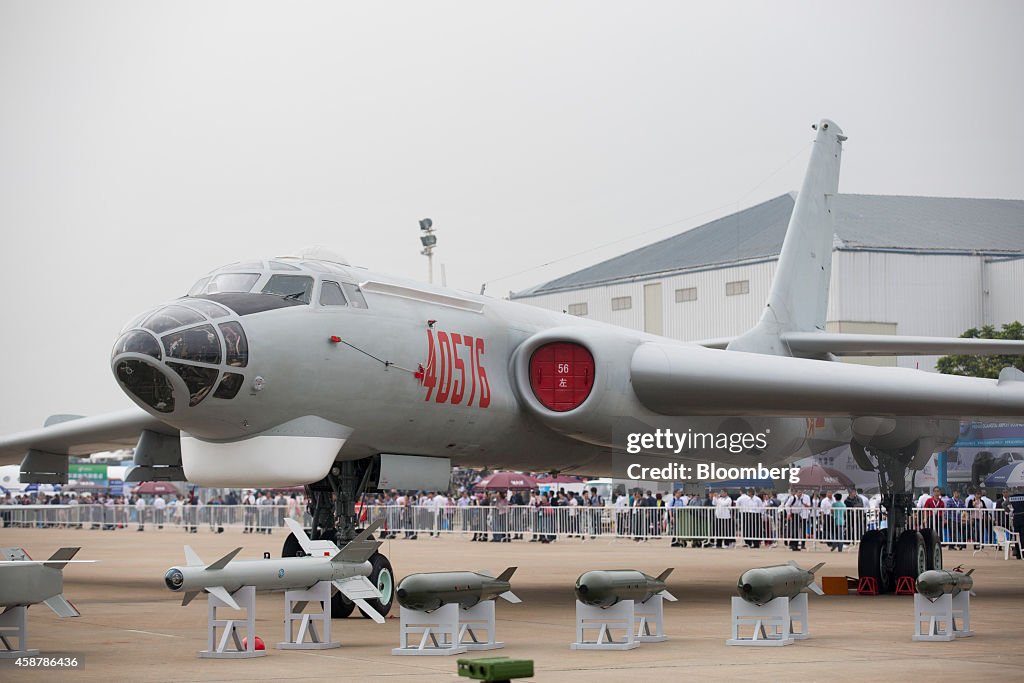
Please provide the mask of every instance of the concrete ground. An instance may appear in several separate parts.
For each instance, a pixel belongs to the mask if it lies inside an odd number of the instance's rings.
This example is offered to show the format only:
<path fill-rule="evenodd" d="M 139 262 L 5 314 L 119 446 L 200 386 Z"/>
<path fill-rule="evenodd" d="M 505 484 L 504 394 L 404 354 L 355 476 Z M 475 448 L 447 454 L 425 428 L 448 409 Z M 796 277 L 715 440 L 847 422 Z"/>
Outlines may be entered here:
<path fill-rule="evenodd" d="M 422 534 L 417 541 L 388 540 L 383 547 L 400 578 L 412 572 L 468 569 L 498 572 L 510 565 L 519 566 L 512 583 L 523 604 L 498 603 L 498 635 L 507 647 L 492 653 L 470 653 L 461 657 L 498 655 L 535 660 L 536 681 L 574 682 L 700 679 L 739 680 L 1021 680 L 1024 663 L 1021 612 L 1024 607 L 1024 562 L 1006 561 L 992 549 L 974 559 L 970 551 L 946 552 L 946 566 L 974 566 L 977 596 L 971 600 L 974 637 L 943 643 L 911 642 L 913 597 L 810 596 L 811 639 L 777 648 L 728 647 L 730 603 L 738 576 L 748 568 L 797 560 L 804 568 L 825 561 L 819 576 L 856 575 L 856 553 L 830 553 L 826 548 L 795 553 L 785 549 L 676 549 L 663 539 L 646 542 L 561 540 L 548 546 L 520 541 L 504 544 L 470 542 L 464 537 L 429 538 Z M 455 657 L 395 657 L 389 653 L 398 643 L 398 605 L 384 626 L 360 617 L 334 621 L 334 638 L 344 643 L 340 649 L 312 652 L 270 650 L 265 658 L 232 661 L 199 659 L 196 653 L 206 647 L 206 604 L 202 596 L 186 608 L 162 583 L 165 569 L 183 562 L 182 545 L 187 542 L 209 563 L 241 544 L 245 548 L 238 559 L 260 558 L 265 550 L 278 556 L 284 535 L 244 535 L 239 532 L 185 534 L 176 529 L 154 532 L 0 528 L 0 546 L 22 546 L 36 559 L 47 557 L 60 545 L 81 545 L 80 559 L 102 560 L 99 564 L 67 566 L 64 592 L 82 611 L 81 619 L 60 619 L 43 605 L 29 609 L 30 645 L 48 656 L 76 656 L 85 663 L 79 670 L 26 670 L 0 659 L 0 681 L 219 681 L 284 679 L 449 681 L 457 679 Z M 668 587 L 680 600 L 665 606 L 667 641 L 623 652 L 581 652 L 568 649 L 574 638 L 574 581 L 582 571 L 600 568 L 634 568 L 655 575 L 667 567 L 675 567 Z M 282 639 L 282 594 L 259 594 L 256 631 L 269 645 Z"/>

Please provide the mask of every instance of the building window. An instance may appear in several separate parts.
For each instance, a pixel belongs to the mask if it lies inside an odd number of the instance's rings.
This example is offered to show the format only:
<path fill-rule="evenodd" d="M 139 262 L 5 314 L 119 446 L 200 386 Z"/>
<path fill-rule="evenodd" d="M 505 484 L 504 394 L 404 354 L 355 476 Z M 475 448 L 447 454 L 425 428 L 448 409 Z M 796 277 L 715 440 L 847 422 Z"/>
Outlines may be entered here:
<path fill-rule="evenodd" d="M 569 304 L 567 311 L 569 315 L 578 316 L 587 316 L 588 310 L 587 303 L 583 303 Z"/>
<path fill-rule="evenodd" d="M 626 310 L 631 309 L 632 305 L 630 296 L 625 296 L 623 297 L 613 297 L 611 301 L 611 307 L 613 311 Z"/>
<path fill-rule="evenodd" d="M 744 280 L 740 281 L 726 282 L 726 295 L 729 296 L 740 295 L 749 293 L 749 280 Z"/>
<path fill-rule="evenodd" d="M 676 303 L 695 301 L 697 300 L 697 287 L 689 287 L 691 288 L 675 289 L 675 299 Z"/>

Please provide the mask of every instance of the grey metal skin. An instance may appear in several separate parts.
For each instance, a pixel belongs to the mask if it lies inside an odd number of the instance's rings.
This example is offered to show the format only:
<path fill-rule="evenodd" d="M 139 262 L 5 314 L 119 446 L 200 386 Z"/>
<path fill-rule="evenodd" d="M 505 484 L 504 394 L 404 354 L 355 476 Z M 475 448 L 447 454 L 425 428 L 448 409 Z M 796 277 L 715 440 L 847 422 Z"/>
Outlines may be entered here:
<path fill-rule="evenodd" d="M 667 599 L 673 601 L 677 599 L 666 590 L 665 578 L 674 570 L 670 567 L 656 577 L 652 577 L 642 572 L 634 570 L 597 570 L 586 572 L 579 577 L 575 585 L 575 593 L 578 600 L 586 605 L 607 608 L 625 600 L 632 600 L 643 604 L 656 594 L 660 594 Z"/>
<path fill-rule="evenodd" d="M 7 607 L 29 606 L 40 603 L 45 604 L 60 617 L 76 617 L 81 615 L 75 606 L 63 596 L 63 568 L 81 548 L 75 547 L 60 548 L 50 559 L 43 561 L 34 561 L 20 548 L 1 548 L 0 554 L 4 559 L 0 561 L 0 606 Z"/>
<path fill-rule="evenodd" d="M 63 456 L 135 445 L 142 430 L 180 438 L 182 467 L 189 480 L 214 487 L 304 484 L 324 478 L 336 461 L 358 460 L 382 453 L 449 458 L 452 465 L 585 471 L 597 476 L 612 474 L 610 451 L 624 448 L 609 426 L 618 418 L 684 417 L 695 432 L 771 432 L 768 445 L 756 458 L 768 467 L 856 441 L 861 445 L 929 456 L 955 442 L 960 416 L 1024 416 L 1024 375 L 1012 372 L 993 380 L 833 362 L 828 350 L 856 344 L 858 353 L 939 354 L 944 347 L 962 349 L 963 339 L 886 338 L 845 340 L 820 330 L 827 303 L 833 236 L 830 196 L 837 192 L 843 133 L 833 121 L 820 121 L 801 192 L 791 218 L 771 295 L 758 326 L 723 351 L 514 302 L 458 291 L 353 267 L 334 259 L 301 256 L 226 266 L 213 274 L 258 277 L 246 300 L 278 301 L 283 306 L 251 313 L 225 300 L 222 318 L 203 313 L 216 304 L 198 295 L 167 303 L 192 309 L 202 321 L 182 323 L 181 332 L 209 327 L 216 358 L 193 366 L 242 376 L 237 396 L 191 394 L 162 335 L 176 334 L 177 327 L 156 333 L 145 328 L 147 312 L 123 328 L 149 340 L 153 352 L 117 347 L 111 361 L 114 369 L 131 360 L 172 386 L 174 408 L 163 413 L 133 393 L 122 376 L 121 386 L 140 409 L 72 420 L 0 438 L 0 464 L 18 462 L 29 452 L 37 456 L 22 469 L 57 476 Z M 589 396 L 573 410 L 557 411 L 545 407 L 531 389 L 530 358 L 541 345 L 557 342 L 578 343 L 593 355 L 595 371 Z M 671 461 L 748 465 L 752 454 L 712 450 L 651 454 L 651 466 Z M 283 272 L 311 279 L 309 304 L 261 292 L 270 278 Z M 228 364 L 223 324 L 237 324 L 247 340 L 248 356 L 245 365 Z M 323 305 L 320 298 L 331 281 L 358 289 L 366 305 Z M 977 340 L 975 353 L 1024 353 L 1024 342 Z M 428 384 L 420 368 L 434 367 L 450 376 Z M 487 406 L 479 405 L 484 373 L 489 391 Z M 810 433 L 806 416 L 827 418 Z M 442 392 L 440 387 L 455 381 L 462 389 Z M 442 353 L 454 363 L 432 362 Z"/>
<path fill-rule="evenodd" d="M 289 525 L 305 550 L 329 545 L 333 550 L 324 555 L 233 561 L 242 548 L 237 548 L 213 563 L 206 565 L 189 546 L 184 546 L 188 565 L 171 567 L 164 575 L 165 585 L 172 591 L 185 593 L 182 604 L 187 605 L 201 592 L 210 593 L 235 609 L 241 609 L 230 595 L 243 586 L 254 586 L 257 591 L 278 591 L 306 589 L 322 581 L 330 581 L 347 598 L 373 619 L 383 624 L 383 617 L 366 603 L 367 599 L 381 599 L 380 591 L 367 580 L 373 569 L 368 559 L 381 543 L 365 540 L 382 522 L 375 523 L 341 550 L 328 541 L 310 542 L 300 525 L 288 518 Z"/>
<path fill-rule="evenodd" d="M 964 590 L 972 594 L 973 584 L 972 575 L 974 568 L 965 573 L 948 570 L 930 570 L 923 573 L 917 578 L 916 585 L 917 592 L 933 602 L 946 593 L 955 596 Z"/>
<path fill-rule="evenodd" d="M 426 612 L 431 612 L 446 604 L 458 603 L 462 609 L 470 608 L 481 602 L 501 598 L 513 603 L 522 602 L 511 590 L 510 579 L 517 567 L 509 567 L 496 578 L 484 572 L 455 571 L 451 572 L 418 573 L 407 576 L 400 582 L 396 591 L 396 598 L 403 608 Z"/>
<path fill-rule="evenodd" d="M 815 583 L 815 574 L 825 563 L 820 563 L 807 570 L 803 570 L 794 561 L 787 564 L 752 569 L 742 573 L 737 585 L 738 594 L 746 601 L 761 606 L 779 597 L 791 599 L 798 595 L 806 588 L 820 595 L 824 593 Z"/>

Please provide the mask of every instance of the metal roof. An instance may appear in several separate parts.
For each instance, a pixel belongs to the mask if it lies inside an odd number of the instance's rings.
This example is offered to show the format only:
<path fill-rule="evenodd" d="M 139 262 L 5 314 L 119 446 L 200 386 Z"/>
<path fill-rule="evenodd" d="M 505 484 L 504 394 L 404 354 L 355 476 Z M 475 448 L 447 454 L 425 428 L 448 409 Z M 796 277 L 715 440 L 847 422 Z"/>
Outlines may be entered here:
<path fill-rule="evenodd" d="M 920 253 L 976 253 L 996 255 L 1024 255 L 1024 200 L 838 194 L 832 203 L 835 229 L 834 248 L 841 250 L 890 250 Z M 774 258 L 779 255 L 795 200 L 795 193 L 788 193 L 749 208 L 537 286 L 514 294 L 516 298 L 587 287 L 619 281 L 640 279 L 683 271 Z"/>

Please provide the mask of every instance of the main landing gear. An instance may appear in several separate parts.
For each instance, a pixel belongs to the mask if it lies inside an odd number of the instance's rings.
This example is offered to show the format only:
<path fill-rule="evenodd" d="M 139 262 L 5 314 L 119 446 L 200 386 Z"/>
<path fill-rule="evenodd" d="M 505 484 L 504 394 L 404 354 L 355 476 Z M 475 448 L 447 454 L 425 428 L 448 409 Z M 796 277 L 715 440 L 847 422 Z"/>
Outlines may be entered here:
<path fill-rule="evenodd" d="M 871 449 L 869 454 L 875 458 L 872 464 L 866 450 L 855 442 L 851 446 L 859 465 L 865 469 L 875 469 L 878 474 L 882 505 L 888 514 L 887 528 L 866 531 L 861 538 L 858 560 L 860 578 L 872 577 L 876 580 L 879 592 L 888 593 L 895 591 L 898 577 L 907 576 L 916 578 L 926 570 L 943 568 L 941 540 L 933 529 L 912 530 L 907 527 L 914 503 L 912 492 L 907 489 L 906 474 L 911 458 L 902 450 L 886 451 Z"/>
<path fill-rule="evenodd" d="M 358 534 L 355 504 L 366 488 L 372 465 L 372 458 L 362 460 L 337 462 L 325 478 L 306 487 L 308 510 L 313 521 L 313 527 L 309 535 L 312 540 L 329 539 L 341 548 Z M 367 600 L 369 604 L 384 617 L 388 614 L 394 601 L 394 573 L 390 562 L 383 554 L 376 552 L 370 559 L 372 570 L 368 578 L 379 590 L 384 599 Z M 352 615 L 355 605 L 337 592 L 332 597 L 331 609 L 333 618 L 344 618 Z M 284 543 L 282 557 L 301 555 L 301 548 L 294 535 L 289 534 Z"/>

